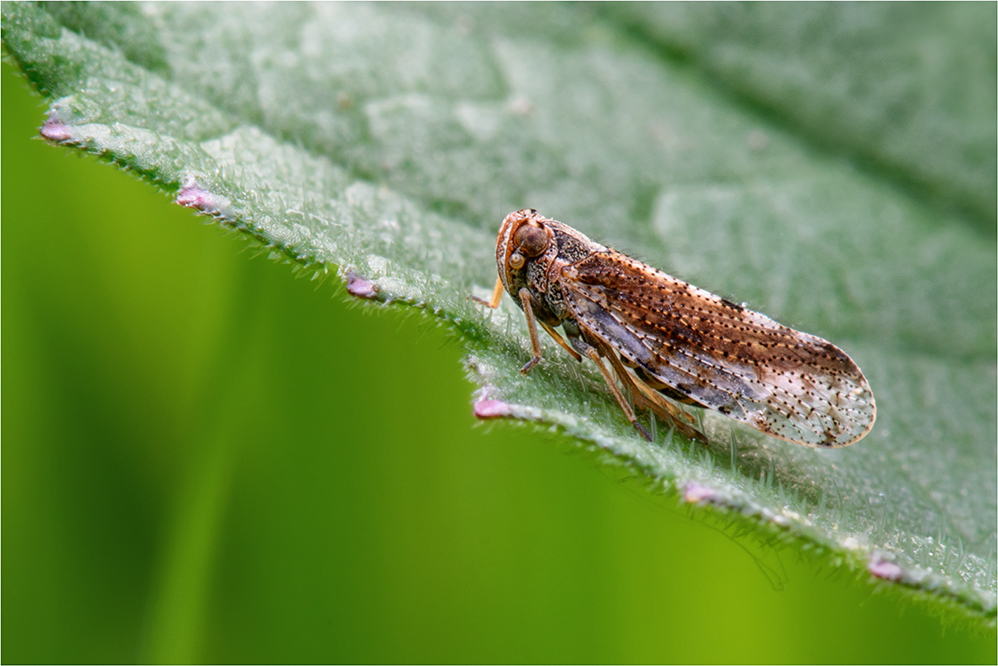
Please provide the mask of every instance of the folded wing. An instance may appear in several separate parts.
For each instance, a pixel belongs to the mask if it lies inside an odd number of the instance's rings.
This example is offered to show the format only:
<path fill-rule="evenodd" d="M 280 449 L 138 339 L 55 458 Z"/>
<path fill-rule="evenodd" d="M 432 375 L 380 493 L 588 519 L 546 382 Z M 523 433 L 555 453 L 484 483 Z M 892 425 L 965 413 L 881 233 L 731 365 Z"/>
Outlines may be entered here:
<path fill-rule="evenodd" d="M 560 283 L 568 308 L 583 329 L 609 343 L 646 383 L 668 395 L 680 394 L 775 437 L 810 446 L 843 447 L 858 441 L 872 428 L 876 410 L 872 393 L 860 369 L 843 351 L 823 339 L 788 328 L 767 317 L 681 281 L 609 248 L 563 268 Z"/>

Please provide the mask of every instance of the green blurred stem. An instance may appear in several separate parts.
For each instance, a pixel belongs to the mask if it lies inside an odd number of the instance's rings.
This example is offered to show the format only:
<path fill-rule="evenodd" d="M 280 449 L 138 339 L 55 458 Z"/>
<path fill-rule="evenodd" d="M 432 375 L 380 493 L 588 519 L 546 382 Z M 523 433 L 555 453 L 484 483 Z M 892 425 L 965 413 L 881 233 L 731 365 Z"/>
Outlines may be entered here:
<path fill-rule="evenodd" d="M 185 485 L 176 502 L 173 521 L 166 536 L 165 557 L 160 566 L 151 600 L 146 642 L 141 661 L 151 663 L 192 663 L 197 661 L 208 600 L 208 588 L 221 522 L 229 491 L 235 448 L 231 435 L 232 429 L 218 423 L 205 440 L 201 456 L 195 456 Z"/>

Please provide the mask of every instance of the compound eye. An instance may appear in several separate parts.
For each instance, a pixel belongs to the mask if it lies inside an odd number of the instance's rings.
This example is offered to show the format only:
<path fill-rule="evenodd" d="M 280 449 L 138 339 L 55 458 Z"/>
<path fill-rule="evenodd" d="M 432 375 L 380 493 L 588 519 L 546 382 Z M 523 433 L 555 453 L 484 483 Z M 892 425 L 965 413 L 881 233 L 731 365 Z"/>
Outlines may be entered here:
<path fill-rule="evenodd" d="M 514 269 L 520 269 L 524 266 L 525 260 L 523 256 L 517 252 L 510 254 L 509 261 L 510 266 Z"/>
<path fill-rule="evenodd" d="M 519 253 L 528 257 L 536 257 L 543 253 L 547 246 L 549 241 L 547 232 L 544 228 L 527 224 L 523 224 L 514 235 L 513 242 Z"/>

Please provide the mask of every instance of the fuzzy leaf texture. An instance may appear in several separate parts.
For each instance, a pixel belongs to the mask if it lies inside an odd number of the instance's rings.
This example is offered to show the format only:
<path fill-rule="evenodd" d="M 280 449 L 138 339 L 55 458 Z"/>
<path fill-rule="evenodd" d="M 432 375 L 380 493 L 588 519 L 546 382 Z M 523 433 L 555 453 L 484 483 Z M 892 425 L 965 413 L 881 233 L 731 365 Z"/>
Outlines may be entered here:
<path fill-rule="evenodd" d="M 316 276 L 336 272 L 356 297 L 406 304 L 450 323 L 468 345 L 467 371 L 479 384 L 476 413 L 535 422 L 559 429 L 610 463 L 646 476 L 649 485 L 817 554 L 824 563 L 858 570 L 993 626 L 996 606 L 996 486 L 995 5 L 807 6 L 691 6 L 434 5 L 26 4 L 3 5 L 4 48 L 51 105 L 43 137 L 105 157 L 170 193 L 175 201 L 253 236 Z M 530 354 L 524 316 L 507 297 L 495 313 L 469 302 L 468 294 L 487 296 L 495 279 L 494 234 L 507 211 L 529 206 L 685 280 L 836 343 L 861 365 L 878 399 L 878 422 L 869 437 L 847 449 L 819 451 L 772 439 L 710 412 L 702 416 L 712 444 L 703 448 L 660 431 L 650 445 L 632 431 L 590 364 L 579 366 L 548 339 L 543 362 L 526 378 L 517 371 Z"/>

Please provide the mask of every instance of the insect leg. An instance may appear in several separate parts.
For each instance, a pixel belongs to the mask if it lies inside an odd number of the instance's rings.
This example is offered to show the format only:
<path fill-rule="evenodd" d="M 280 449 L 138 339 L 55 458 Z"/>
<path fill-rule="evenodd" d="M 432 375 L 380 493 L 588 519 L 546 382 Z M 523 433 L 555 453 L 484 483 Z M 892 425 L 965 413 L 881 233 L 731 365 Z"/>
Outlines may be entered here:
<path fill-rule="evenodd" d="M 646 407 L 672 425 L 689 439 L 707 443 L 706 437 L 682 418 L 691 419 L 690 415 L 671 404 L 659 394 L 649 387 L 639 378 L 629 373 L 613 350 L 607 347 L 601 350 L 613 367 L 622 384 L 626 386 L 634 397 L 636 404 Z"/>
<path fill-rule="evenodd" d="M 655 409 L 656 407 L 672 417 L 685 420 L 688 424 L 694 422 L 693 416 L 671 403 L 673 401 L 698 407 L 705 407 L 694 400 L 676 392 L 657 388 L 646 381 L 642 373 L 635 372 L 631 377 L 635 385 L 642 394 L 646 402 L 650 403 L 649 408 Z"/>
<path fill-rule="evenodd" d="M 503 289 L 502 279 L 497 277 L 497 279 L 491 299 L 487 301 L 473 295 L 471 296 L 472 300 L 493 309 L 497 308 L 501 300 Z"/>
<path fill-rule="evenodd" d="M 521 373 L 525 374 L 541 360 L 541 349 L 537 332 L 536 321 L 532 309 L 530 291 L 525 287 L 520 289 L 519 295 L 528 325 L 528 329 L 532 346 L 533 356 L 521 369 Z"/>
<path fill-rule="evenodd" d="M 652 437 L 644 427 L 637 421 L 635 413 L 621 392 L 609 371 L 603 363 L 597 350 L 579 338 L 573 338 L 573 344 L 577 345 L 586 357 L 590 359 L 598 368 L 611 392 L 629 421 L 647 441 L 652 442 Z"/>
<path fill-rule="evenodd" d="M 575 360 L 581 362 L 582 358 L 578 352 L 569 346 L 558 332 L 543 322 L 539 322 L 549 335 L 561 346 L 572 355 Z"/>

